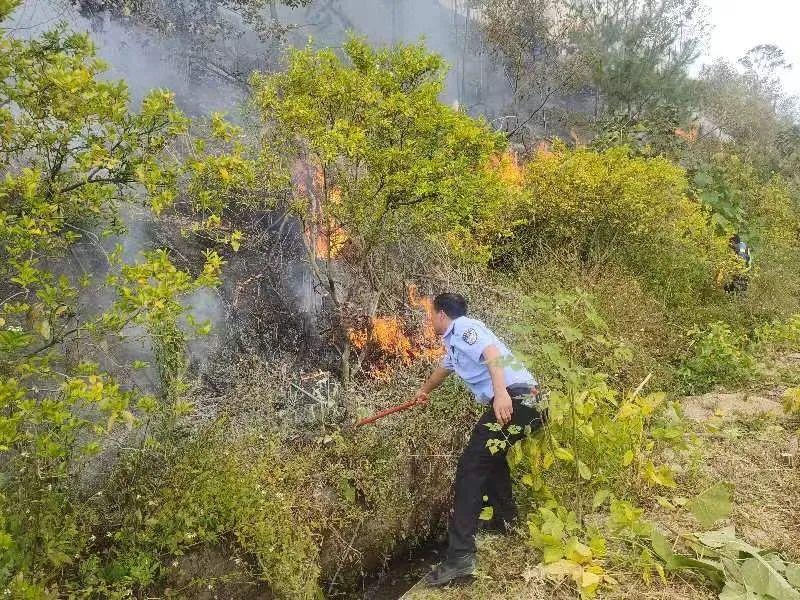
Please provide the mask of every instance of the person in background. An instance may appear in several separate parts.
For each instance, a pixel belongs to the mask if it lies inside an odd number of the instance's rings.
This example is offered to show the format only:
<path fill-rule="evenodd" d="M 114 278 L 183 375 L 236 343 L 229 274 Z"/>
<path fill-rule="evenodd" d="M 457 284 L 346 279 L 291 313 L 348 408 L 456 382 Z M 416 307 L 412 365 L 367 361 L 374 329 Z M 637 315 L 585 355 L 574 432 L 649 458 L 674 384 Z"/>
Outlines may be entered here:
<path fill-rule="evenodd" d="M 742 240 L 738 234 L 734 234 L 730 239 L 730 246 L 736 255 L 745 262 L 745 269 L 743 274 L 735 275 L 731 281 L 724 286 L 725 291 L 730 292 L 743 292 L 747 290 L 748 286 L 748 278 L 746 274 L 750 269 L 752 261 L 749 246 Z"/>
<path fill-rule="evenodd" d="M 419 404 L 427 401 L 428 395 L 452 373 L 456 373 L 468 386 L 478 402 L 486 406 L 486 410 L 475 426 L 458 463 L 455 480 L 455 496 L 448 529 L 448 548 L 445 560 L 423 579 L 429 586 L 442 586 L 456 579 L 473 575 L 476 561 L 475 537 L 485 494 L 493 508 L 494 521 L 497 528 L 506 532 L 517 516 L 517 510 L 513 499 L 510 473 L 505 454 L 514 442 L 524 436 L 527 427 L 532 431 L 542 427 L 546 419 L 546 411 L 541 405 L 537 381 L 525 367 L 515 361 L 508 347 L 482 322 L 467 316 L 467 304 L 463 296 L 455 293 L 442 293 L 434 299 L 433 327 L 443 340 L 446 353 L 440 365 L 428 378 L 415 395 Z M 504 448 L 492 454 L 486 443 L 494 437 L 508 441 Z"/>

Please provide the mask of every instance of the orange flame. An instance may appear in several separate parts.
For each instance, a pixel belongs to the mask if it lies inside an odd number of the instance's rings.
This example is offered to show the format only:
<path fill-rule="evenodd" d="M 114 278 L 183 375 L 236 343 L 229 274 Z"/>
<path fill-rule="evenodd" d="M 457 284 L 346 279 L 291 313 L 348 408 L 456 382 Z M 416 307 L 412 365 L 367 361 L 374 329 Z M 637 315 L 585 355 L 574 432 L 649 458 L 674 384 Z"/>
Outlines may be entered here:
<path fill-rule="evenodd" d="M 429 296 L 421 296 L 415 284 L 410 284 L 407 289 L 408 293 L 409 301 L 412 307 L 424 310 L 425 314 L 425 320 L 422 326 L 418 331 L 417 345 L 422 351 L 422 356 L 427 359 L 433 361 L 439 360 L 444 355 L 444 348 L 440 340 L 433 327 L 432 320 L 434 312 L 433 299 Z"/>
<path fill-rule="evenodd" d="M 348 336 L 351 343 L 358 350 L 369 349 L 371 352 L 368 370 L 372 378 L 384 380 L 390 378 L 398 366 L 409 366 L 419 359 L 428 362 L 438 361 L 444 353 L 444 349 L 432 326 L 433 304 L 431 298 L 420 295 L 416 286 L 412 284 L 408 288 L 409 305 L 415 309 L 421 309 L 426 313 L 422 325 L 412 314 L 405 318 L 399 315 L 384 315 L 371 318 L 365 327 L 348 330 Z"/>
<path fill-rule="evenodd" d="M 675 129 L 675 135 L 691 143 L 696 141 L 698 137 L 698 131 L 697 127 L 692 127 L 686 130 L 679 128 Z"/>
<path fill-rule="evenodd" d="M 324 174 L 320 166 L 302 161 L 297 161 L 292 170 L 292 177 L 295 183 L 295 197 L 307 202 L 308 210 L 304 231 L 307 246 L 314 248 L 315 256 L 321 259 L 330 259 L 339 255 L 349 241 L 349 237 L 344 229 L 333 216 L 327 214 L 333 206 L 340 203 L 342 195 L 340 187 L 332 186 L 326 191 Z"/>

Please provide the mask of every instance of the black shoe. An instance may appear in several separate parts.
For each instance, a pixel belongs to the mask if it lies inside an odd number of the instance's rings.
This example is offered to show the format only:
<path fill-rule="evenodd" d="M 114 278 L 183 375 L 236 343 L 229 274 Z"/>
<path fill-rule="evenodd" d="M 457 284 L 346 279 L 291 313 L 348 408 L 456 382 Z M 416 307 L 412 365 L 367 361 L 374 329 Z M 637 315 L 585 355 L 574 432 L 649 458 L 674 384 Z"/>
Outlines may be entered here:
<path fill-rule="evenodd" d="M 475 554 L 469 554 L 459 557 L 446 559 L 445 561 L 433 568 L 431 572 L 424 577 L 425 584 L 432 587 L 440 587 L 452 582 L 457 579 L 473 576 L 475 571 Z"/>

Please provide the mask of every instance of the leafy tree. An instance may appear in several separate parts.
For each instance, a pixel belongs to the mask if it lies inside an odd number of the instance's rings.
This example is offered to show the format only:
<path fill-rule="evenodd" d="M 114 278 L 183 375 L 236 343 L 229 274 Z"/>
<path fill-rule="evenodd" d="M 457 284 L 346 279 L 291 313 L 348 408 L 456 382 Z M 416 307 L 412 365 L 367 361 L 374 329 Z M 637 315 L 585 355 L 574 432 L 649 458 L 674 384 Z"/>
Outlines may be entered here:
<path fill-rule="evenodd" d="M 612 0 L 605 2 L 577 0 L 571 4 L 575 14 L 584 24 L 576 43 L 592 62 L 592 85 L 597 91 L 596 116 L 605 111 L 623 114 L 631 118 L 640 117 L 653 108 L 665 103 L 688 108 L 688 68 L 698 56 L 707 27 L 699 0 Z"/>
<path fill-rule="evenodd" d="M 786 100 L 781 79 L 781 73 L 789 70 L 793 67 L 786 59 L 784 52 L 780 47 L 772 44 L 765 44 L 752 47 L 738 62 L 744 69 L 744 76 L 752 92 L 763 97 L 772 103 L 773 110 L 777 111 L 780 103 Z"/>
<path fill-rule="evenodd" d="M 286 73 L 254 76 L 255 100 L 277 148 L 283 149 L 288 169 L 302 165 L 316 169 L 316 184 L 297 195 L 296 209 L 311 239 L 310 263 L 340 318 L 338 341 L 341 346 L 343 379 L 349 379 L 350 343 L 345 332 L 352 305 L 366 292 L 368 305 L 376 307 L 387 281 L 392 250 L 404 242 L 457 231 L 470 231 L 482 213 L 489 211 L 499 188 L 487 161 L 503 147 L 501 135 L 492 132 L 484 121 L 476 120 L 441 103 L 438 98 L 443 88 L 444 66 L 442 59 L 415 45 L 373 51 L 362 39 L 352 38 L 345 43 L 343 59 L 330 50 L 298 50 L 291 53 Z M 320 237 L 324 242 L 315 257 L 314 250 Z M 344 267 L 351 269 L 345 277 L 337 270 Z"/>
<path fill-rule="evenodd" d="M 77 573 L 78 558 L 93 552 L 92 526 L 98 516 L 80 492 L 81 474 L 122 425 L 136 426 L 144 414 L 172 418 L 188 408 L 179 396 L 181 381 L 177 369 L 185 335 L 178 322 L 186 310 L 180 296 L 218 282 L 222 261 L 214 250 L 205 252 L 205 261 L 193 275 L 176 267 L 165 250 L 146 251 L 141 262 L 126 265 L 121 259 L 122 246 L 111 249 L 103 240 L 124 231 L 119 206 L 137 202 L 158 212 L 173 204 L 182 168 L 165 153 L 171 140 L 187 130 L 187 120 L 175 107 L 171 93 L 159 89 L 146 96 L 139 111 L 131 113 L 126 85 L 102 78 L 104 68 L 87 36 L 58 29 L 33 40 L 13 39 L 4 30 L 0 39 L 0 267 L 0 583 L 18 597 L 42 597 L 46 587 L 56 594 L 67 572 Z M 124 380 L 127 367 L 112 376 L 101 367 L 136 326 L 148 331 L 162 364 L 163 401 L 141 393 Z M 72 278 L 61 260 L 72 244 L 80 240 L 92 242 L 105 253 L 107 267 L 98 274 Z M 17 3 L 0 4 L 0 19 L 5 19 Z M 111 296 L 107 307 L 99 299 Z"/>
<path fill-rule="evenodd" d="M 637 123 L 647 118 L 649 112 L 659 107 L 670 106 L 676 109 L 680 120 L 690 111 L 688 68 L 697 57 L 707 27 L 699 0 L 613 0 L 607 3 L 584 0 L 538 0 L 531 2 L 516 0 L 483 0 L 485 32 L 501 64 L 514 96 L 512 110 L 514 118 L 507 128 L 514 134 L 530 122 L 544 121 L 550 113 L 561 112 L 571 125 L 585 122 L 587 113 L 597 121 L 618 117 Z M 587 91 L 594 93 L 593 109 L 587 101 Z"/>
<path fill-rule="evenodd" d="M 558 109 L 564 96 L 575 92 L 588 83 L 589 71 L 589 60 L 573 43 L 584 24 L 565 0 L 487 0 L 482 8 L 484 32 L 494 51 L 495 58 L 501 66 L 513 96 L 511 111 L 513 118 L 508 118 L 504 128 L 511 137 L 523 133 L 530 124 L 546 123 L 550 114 Z"/>
<path fill-rule="evenodd" d="M 628 147 L 632 153 L 646 157 L 659 156 L 678 161 L 685 157 L 692 139 L 697 135 L 690 129 L 684 136 L 678 135 L 682 121 L 677 106 L 663 105 L 655 108 L 642 118 L 631 119 L 623 115 L 612 115 L 597 121 L 597 135 L 591 144 L 592 148 L 600 151 L 623 145 Z"/>
<path fill-rule="evenodd" d="M 792 133 L 796 126 L 795 101 L 784 93 L 780 78 L 781 73 L 791 67 L 785 60 L 782 50 L 774 46 L 756 46 L 738 61 L 738 67 L 724 60 L 719 60 L 703 68 L 695 85 L 694 103 L 702 118 L 703 131 L 700 138 L 712 153 L 732 141 L 736 142 L 738 154 L 757 165 L 766 180 L 772 171 L 780 170 L 788 177 L 795 177 L 794 162 L 799 140 Z"/>

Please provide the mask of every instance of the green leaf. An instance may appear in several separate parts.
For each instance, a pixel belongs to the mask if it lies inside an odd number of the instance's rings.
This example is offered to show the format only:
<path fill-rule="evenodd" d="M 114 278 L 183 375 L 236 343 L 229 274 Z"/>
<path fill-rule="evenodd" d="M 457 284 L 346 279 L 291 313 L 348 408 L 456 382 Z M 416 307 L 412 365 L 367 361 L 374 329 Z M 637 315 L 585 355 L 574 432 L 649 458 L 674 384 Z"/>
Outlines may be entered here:
<path fill-rule="evenodd" d="M 493 511 L 493 506 L 485 506 L 481 511 L 479 515 L 480 520 L 488 521 L 492 520 L 493 516 L 494 516 Z"/>
<path fill-rule="evenodd" d="M 590 480 L 592 475 L 591 471 L 587 465 L 582 461 L 578 460 L 577 464 L 580 477 L 586 480 Z"/>
<path fill-rule="evenodd" d="M 656 468 L 653 464 L 649 462 L 644 469 L 644 473 L 647 480 L 657 485 L 670 488 L 675 488 L 676 484 L 671 469 L 666 465 L 661 465 Z"/>
<path fill-rule="evenodd" d="M 573 561 L 579 564 L 584 564 L 590 561 L 592 557 L 592 551 L 590 547 L 582 543 L 577 538 L 573 537 L 569 539 L 565 548 L 565 557 L 569 560 Z"/>
<path fill-rule="evenodd" d="M 560 447 L 555 449 L 554 453 L 557 458 L 563 461 L 567 461 L 569 462 L 574 460 L 574 454 L 570 450 Z"/>
<path fill-rule="evenodd" d="M 623 464 L 624 466 L 628 466 L 632 463 L 634 458 L 634 454 L 632 450 L 627 450 L 623 457 Z"/>
<path fill-rule="evenodd" d="M 657 496 L 656 499 L 657 503 L 663 508 L 670 510 L 674 510 L 676 506 L 666 498 L 662 496 Z"/>
<path fill-rule="evenodd" d="M 777 600 L 800 600 L 800 591 L 793 589 L 787 581 L 773 568 L 767 562 L 760 558 L 750 557 L 744 561 L 740 568 L 744 585 L 749 591 L 773 597 Z"/>
<path fill-rule="evenodd" d="M 761 595 L 748 591 L 745 587 L 734 581 L 726 581 L 725 585 L 719 596 L 719 600 L 769 600 Z"/>
<path fill-rule="evenodd" d="M 594 495 L 592 503 L 592 508 L 596 509 L 604 504 L 611 494 L 610 490 L 604 488 L 597 491 Z"/>
<path fill-rule="evenodd" d="M 5 550 L 11 547 L 12 543 L 13 543 L 13 539 L 10 534 L 4 531 L 0 531 L 0 549 Z"/>
<path fill-rule="evenodd" d="M 695 185 L 702 188 L 710 185 L 713 183 L 713 179 L 707 172 L 703 171 L 698 171 L 695 175 L 693 179 Z"/>
<path fill-rule="evenodd" d="M 51 336 L 51 327 L 49 321 L 43 319 L 38 325 L 37 329 L 42 338 L 46 340 L 50 340 Z"/>
<path fill-rule="evenodd" d="M 792 563 L 786 563 L 784 574 L 788 582 L 793 586 L 800 589 L 800 565 Z"/>
<path fill-rule="evenodd" d="M 718 193 L 711 191 L 704 191 L 699 194 L 699 198 L 703 203 L 712 208 L 717 208 L 720 200 L 720 196 Z"/>
<path fill-rule="evenodd" d="M 670 566 L 671 570 L 684 569 L 700 572 L 712 582 L 716 586 L 721 588 L 726 583 L 725 572 L 720 561 L 703 558 L 696 558 L 684 555 L 680 555 L 676 554 L 673 558 Z"/>
<path fill-rule="evenodd" d="M 606 539 L 598 535 L 594 535 L 589 541 L 589 547 L 593 553 L 597 557 L 603 557 L 606 553 Z"/>
<path fill-rule="evenodd" d="M 651 542 L 653 550 L 657 556 L 667 564 L 668 568 L 671 567 L 675 556 L 670 543 L 664 535 L 658 531 L 654 529 L 651 534 Z"/>
<path fill-rule="evenodd" d="M 356 491 L 352 484 L 346 479 L 342 479 L 339 486 L 343 497 L 350 503 L 354 503 L 356 499 Z"/>
<path fill-rule="evenodd" d="M 728 516 L 732 508 L 732 498 L 733 486 L 725 482 L 720 482 L 707 489 L 693 499 L 686 505 L 687 509 L 691 512 L 702 526 L 707 527 L 711 527 L 717 521 Z"/>
<path fill-rule="evenodd" d="M 722 529 L 708 532 L 698 533 L 694 535 L 699 541 L 711 548 L 718 549 L 723 547 L 727 544 L 736 540 L 735 529 L 731 526 Z"/>
<path fill-rule="evenodd" d="M 549 546 L 545 546 L 542 551 L 543 553 L 542 563 L 549 564 L 555 562 L 561 559 L 564 555 L 564 550 L 563 546 L 559 545 L 553 545 Z"/>

